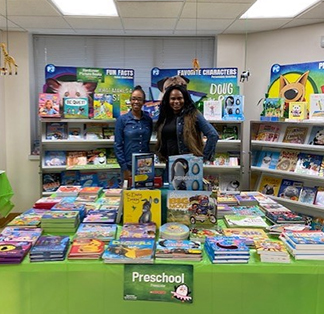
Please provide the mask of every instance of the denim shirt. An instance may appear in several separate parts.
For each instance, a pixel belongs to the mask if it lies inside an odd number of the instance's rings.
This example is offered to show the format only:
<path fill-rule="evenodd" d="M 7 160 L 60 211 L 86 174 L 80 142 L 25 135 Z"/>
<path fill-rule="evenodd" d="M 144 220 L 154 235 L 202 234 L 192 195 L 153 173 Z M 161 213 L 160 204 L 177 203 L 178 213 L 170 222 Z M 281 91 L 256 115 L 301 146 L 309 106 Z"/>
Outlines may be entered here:
<path fill-rule="evenodd" d="M 148 153 L 150 150 L 149 144 L 152 133 L 153 125 L 152 119 L 146 112 L 142 111 L 142 116 L 139 120 L 135 119 L 131 111 L 117 118 L 115 129 L 115 140 L 114 149 L 117 160 L 120 166 L 122 171 L 129 169 L 131 169 L 132 159 L 132 153 Z"/>
<path fill-rule="evenodd" d="M 197 118 L 196 124 L 198 128 L 203 134 L 207 139 L 204 146 L 203 153 L 203 157 L 204 161 L 211 161 L 214 159 L 216 146 L 219 136 L 217 132 L 213 126 L 205 119 L 201 113 L 198 113 Z M 180 115 L 177 119 L 176 125 L 177 129 L 177 138 L 179 150 L 179 154 L 184 154 L 189 153 L 189 149 L 185 145 L 183 137 L 184 119 L 183 115 Z"/>

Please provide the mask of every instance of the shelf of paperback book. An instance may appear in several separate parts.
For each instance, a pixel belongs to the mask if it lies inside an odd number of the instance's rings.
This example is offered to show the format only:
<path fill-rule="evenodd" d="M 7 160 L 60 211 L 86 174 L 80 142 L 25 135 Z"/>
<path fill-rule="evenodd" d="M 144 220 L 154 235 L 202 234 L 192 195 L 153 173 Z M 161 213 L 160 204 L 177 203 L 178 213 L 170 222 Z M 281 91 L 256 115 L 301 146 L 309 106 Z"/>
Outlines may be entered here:
<path fill-rule="evenodd" d="M 324 185 L 324 177 L 320 176 L 305 174 L 297 173 L 289 171 L 284 171 L 273 169 L 264 168 L 255 166 L 251 166 L 251 171 L 253 171 L 265 173 L 272 174 L 282 177 L 295 177 L 301 179 L 309 180 L 313 182 L 315 181 Z"/>
<path fill-rule="evenodd" d="M 252 140 L 250 145 L 256 148 L 259 147 L 263 147 L 280 148 L 278 149 L 284 148 L 288 148 L 292 149 L 301 150 L 301 144 L 286 143 L 278 142 L 260 141 L 256 140 Z M 324 146 L 313 145 L 303 144 L 302 146 L 302 150 L 305 151 L 315 151 L 319 152 L 324 153 Z"/>

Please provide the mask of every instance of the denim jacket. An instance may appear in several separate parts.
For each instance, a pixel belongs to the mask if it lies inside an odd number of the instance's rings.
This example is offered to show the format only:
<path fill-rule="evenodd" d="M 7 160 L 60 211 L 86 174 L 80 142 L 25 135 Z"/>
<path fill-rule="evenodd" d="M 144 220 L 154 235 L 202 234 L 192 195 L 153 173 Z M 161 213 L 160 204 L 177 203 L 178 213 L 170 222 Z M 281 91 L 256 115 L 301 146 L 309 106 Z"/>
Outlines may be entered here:
<path fill-rule="evenodd" d="M 131 169 L 132 159 L 132 153 L 148 153 L 150 150 L 149 144 L 150 140 L 152 134 L 153 124 L 151 117 L 144 111 L 140 120 L 135 119 L 131 111 L 117 118 L 115 129 L 115 140 L 114 149 L 117 160 L 120 166 L 122 171 L 129 169 Z"/>
<path fill-rule="evenodd" d="M 203 161 L 211 161 L 214 159 L 216 146 L 219 136 L 217 132 L 213 126 L 205 119 L 201 113 L 198 113 L 197 118 L 196 124 L 200 130 L 207 139 L 204 146 L 203 153 Z M 177 139 L 179 151 L 179 154 L 186 154 L 190 152 L 184 141 L 183 135 L 184 123 L 184 117 L 185 116 L 181 115 L 177 117 L 176 125 L 177 131 Z M 158 150 L 161 150 L 162 145 L 161 147 L 158 147 Z M 161 129 L 164 127 L 162 125 Z"/>

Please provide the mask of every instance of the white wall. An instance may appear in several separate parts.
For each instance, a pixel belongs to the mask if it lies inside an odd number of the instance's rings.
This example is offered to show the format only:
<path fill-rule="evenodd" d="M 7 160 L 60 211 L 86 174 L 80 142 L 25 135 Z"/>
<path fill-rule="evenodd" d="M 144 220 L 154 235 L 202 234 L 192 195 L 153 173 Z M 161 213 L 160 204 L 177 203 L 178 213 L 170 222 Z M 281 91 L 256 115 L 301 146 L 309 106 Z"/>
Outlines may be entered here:
<path fill-rule="evenodd" d="M 13 211 L 20 212 L 24 211 L 31 207 L 40 194 L 39 191 L 40 187 L 39 183 L 38 166 L 38 162 L 30 161 L 28 157 L 30 153 L 30 95 L 29 84 L 30 86 L 29 63 L 29 38 L 28 33 L 16 32 L 9 32 L 9 41 L 10 55 L 14 57 L 18 67 L 18 75 L 7 75 L 0 78 L 0 85 L 3 84 L 4 88 L 4 116 L 5 132 L 1 134 L 2 141 L 5 145 L 5 158 L 4 167 L 15 194 L 12 200 L 15 206 Z"/>
<path fill-rule="evenodd" d="M 324 61 L 324 48 L 320 48 L 320 39 L 324 34 L 324 23 L 307 26 L 292 28 L 281 30 L 244 35 L 240 36 L 228 35 L 224 35 L 218 36 L 217 63 L 217 67 L 226 67 L 231 66 L 239 68 L 239 72 L 245 70 L 245 42 L 247 43 L 246 50 L 246 69 L 249 69 L 251 73 L 249 80 L 241 85 L 241 93 L 245 95 L 245 101 L 244 144 L 245 157 L 243 161 L 245 166 L 244 182 L 246 186 L 248 179 L 248 161 L 250 120 L 258 120 L 261 112 L 261 105 L 257 106 L 258 102 L 264 95 L 267 91 L 270 80 L 270 69 L 273 64 L 290 64 L 320 61 Z"/>
<path fill-rule="evenodd" d="M 245 35 L 222 35 L 217 37 L 217 67 L 238 67 L 239 72 L 248 69 L 252 72 L 249 81 L 241 84 L 241 93 L 245 95 L 245 113 L 246 121 L 244 125 L 244 151 L 248 152 L 249 124 L 250 119 L 258 119 L 261 109 L 257 104 L 260 98 L 262 98 L 267 90 L 270 78 L 270 68 L 273 63 L 286 64 L 320 61 L 324 59 L 324 49 L 320 47 L 320 37 L 324 35 L 324 23 L 310 26 Z M 15 205 L 14 211 L 20 212 L 29 208 L 40 195 L 39 171 L 38 162 L 28 160 L 30 149 L 30 90 L 29 86 L 34 83 L 29 79 L 32 71 L 30 59 L 31 43 L 29 34 L 14 32 L 9 34 L 10 44 L 10 53 L 16 60 L 19 66 L 19 72 L 17 76 L 0 77 L 0 168 L 6 171 L 15 193 L 13 200 Z M 247 169 L 247 155 L 244 161 Z M 245 179 L 246 181 L 248 173 L 246 168 Z M 245 50 L 247 54 L 245 59 Z"/>

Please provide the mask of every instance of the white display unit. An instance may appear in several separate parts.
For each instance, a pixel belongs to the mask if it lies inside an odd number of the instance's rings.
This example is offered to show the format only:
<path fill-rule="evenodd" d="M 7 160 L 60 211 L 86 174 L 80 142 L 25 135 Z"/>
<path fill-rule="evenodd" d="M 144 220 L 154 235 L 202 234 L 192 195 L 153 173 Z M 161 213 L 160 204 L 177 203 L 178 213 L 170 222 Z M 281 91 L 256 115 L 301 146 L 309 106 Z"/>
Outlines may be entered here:
<path fill-rule="evenodd" d="M 40 154 L 40 170 L 41 194 L 44 196 L 54 192 L 43 192 L 42 182 L 43 184 L 43 174 L 48 173 L 59 173 L 66 170 L 77 170 L 89 172 L 89 171 L 112 170 L 119 171 L 119 165 L 115 164 L 95 165 L 77 166 L 69 167 L 65 165 L 60 166 L 50 165 L 46 165 L 44 161 L 45 159 L 45 151 L 88 151 L 100 148 L 113 148 L 114 143 L 114 139 L 88 139 L 84 138 L 76 139 L 46 139 L 46 128 L 49 123 L 59 122 L 67 123 L 67 127 L 70 128 L 74 126 L 78 126 L 88 124 L 101 124 L 106 127 L 114 128 L 115 124 L 115 120 L 101 120 L 79 119 L 56 119 L 47 118 L 43 119 L 40 119 L 41 127 Z"/>
<path fill-rule="evenodd" d="M 252 164 L 255 151 L 269 150 L 276 151 L 287 150 L 324 156 L 324 145 L 312 145 L 308 144 L 311 139 L 309 138 L 313 126 L 323 126 L 323 122 L 317 121 L 304 120 L 299 122 L 283 121 L 278 121 L 274 122 L 270 121 L 250 121 L 250 142 L 249 146 L 250 158 L 249 169 L 251 184 L 249 189 L 258 189 L 262 174 L 264 174 L 290 180 L 302 181 L 304 185 L 311 186 L 317 186 L 324 187 L 324 176 L 312 175 L 274 169 L 263 168 Z M 292 210 L 294 210 L 307 215 L 308 214 L 324 217 L 324 206 L 308 204 L 279 197 L 271 196 L 277 201 Z M 255 131 L 261 124 L 268 124 L 280 127 L 280 134 L 277 142 L 257 140 L 252 138 Z M 282 141 L 284 136 L 285 131 L 288 126 L 299 127 L 307 127 L 308 131 L 306 137 L 305 143 L 302 144 L 288 143 Z M 251 180 L 253 177 L 258 179 Z"/>

